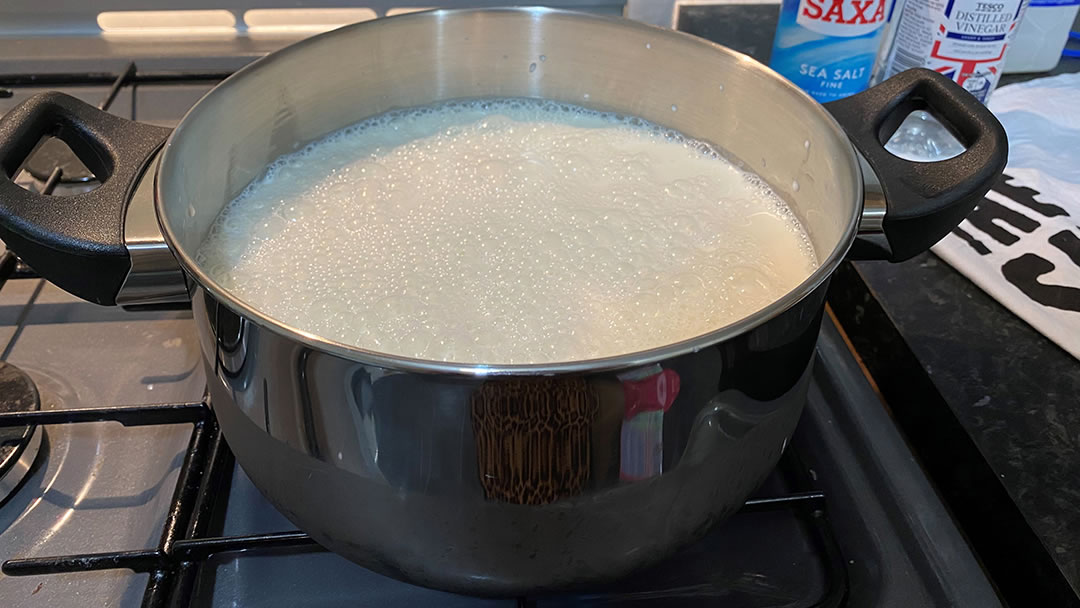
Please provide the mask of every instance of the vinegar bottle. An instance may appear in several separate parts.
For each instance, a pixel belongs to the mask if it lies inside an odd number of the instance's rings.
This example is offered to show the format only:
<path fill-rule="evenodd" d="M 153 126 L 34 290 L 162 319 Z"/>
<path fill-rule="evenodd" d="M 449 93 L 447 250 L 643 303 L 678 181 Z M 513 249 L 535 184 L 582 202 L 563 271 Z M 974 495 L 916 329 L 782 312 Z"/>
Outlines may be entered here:
<path fill-rule="evenodd" d="M 1000 78 L 1007 50 L 1027 7 L 1027 0 L 906 0 L 899 15 L 892 47 L 885 65 L 885 76 L 889 77 L 908 68 L 923 67 L 937 71 L 952 79 L 985 104 Z"/>

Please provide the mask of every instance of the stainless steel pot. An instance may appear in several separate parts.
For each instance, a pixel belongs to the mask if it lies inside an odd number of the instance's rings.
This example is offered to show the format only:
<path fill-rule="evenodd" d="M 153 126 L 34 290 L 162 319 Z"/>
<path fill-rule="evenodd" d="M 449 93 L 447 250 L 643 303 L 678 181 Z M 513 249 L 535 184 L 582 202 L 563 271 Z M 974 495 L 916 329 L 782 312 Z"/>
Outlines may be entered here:
<path fill-rule="evenodd" d="M 797 423 L 806 393 L 828 278 L 857 239 L 855 254 L 900 260 L 928 247 L 963 218 L 1005 166 L 1006 142 L 1001 126 L 971 96 L 934 72 L 910 71 L 859 95 L 822 107 L 781 77 L 747 57 L 696 38 L 627 21 L 539 9 L 430 12 L 360 24 L 303 41 L 253 64 L 208 93 L 173 132 L 118 119 L 58 93 L 39 94 L 0 120 L 0 237 L 35 268 L 74 293 L 98 303 L 137 306 L 190 301 L 199 332 L 213 407 L 237 460 L 255 483 L 282 512 L 326 547 L 375 570 L 417 583 L 472 594 L 510 594 L 612 579 L 669 555 L 733 512 L 772 469 Z M 220 210 L 273 159 L 331 131 L 390 109 L 481 96 L 543 97 L 639 116 L 718 145 L 781 192 L 804 221 L 822 265 L 809 279 L 767 308 L 696 339 L 614 358 L 543 365 L 470 365 L 405 359 L 328 341 L 271 319 L 215 284 L 192 257 Z M 63 138 L 104 183 L 94 192 L 59 199 L 28 193 L 10 180 L 45 133 Z M 910 110 L 926 106 L 952 126 L 969 150 L 954 160 L 923 164 L 901 161 L 884 151 L 881 143 Z"/>

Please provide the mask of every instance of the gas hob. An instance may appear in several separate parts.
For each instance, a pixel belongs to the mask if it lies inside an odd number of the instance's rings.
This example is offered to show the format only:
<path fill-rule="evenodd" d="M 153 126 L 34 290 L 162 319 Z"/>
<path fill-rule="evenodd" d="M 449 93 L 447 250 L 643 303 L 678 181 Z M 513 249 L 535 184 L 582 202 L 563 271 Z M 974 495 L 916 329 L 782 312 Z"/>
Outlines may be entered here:
<path fill-rule="evenodd" d="M 381 605 L 510 606 L 633 605 L 832 606 L 1000 605 L 990 584 L 832 322 L 825 320 L 807 410 L 779 468 L 740 512 L 670 560 L 618 583 L 559 595 L 497 599 L 457 596 L 412 586 L 370 572 L 318 547 L 266 502 L 234 463 L 203 393 L 205 385 L 190 311 L 127 312 L 83 303 L 41 279 L 9 253 L 0 258 L 0 333 L 4 341 L 0 386 L 10 386 L 19 403 L 0 405 L 0 444 L 19 457 L 0 460 L 0 544 L 0 605 L 14 606 L 320 605 L 359 602 Z M 58 88 L 129 118 L 173 126 L 186 109 L 237 65 L 201 64 L 186 70 L 178 59 L 146 71 L 108 57 L 98 70 L 0 73 L 0 113 L 37 91 Z M 60 157 L 33 159 L 20 183 L 56 194 L 93 187 L 60 150 Z"/>

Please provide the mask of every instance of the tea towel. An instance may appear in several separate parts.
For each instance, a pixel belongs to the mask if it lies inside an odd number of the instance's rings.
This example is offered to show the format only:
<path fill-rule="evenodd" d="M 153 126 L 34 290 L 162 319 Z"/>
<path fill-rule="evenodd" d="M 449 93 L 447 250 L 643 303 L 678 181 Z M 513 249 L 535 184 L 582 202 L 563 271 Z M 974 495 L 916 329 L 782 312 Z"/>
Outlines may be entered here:
<path fill-rule="evenodd" d="M 1080 74 L 1066 74 L 1002 87 L 995 92 L 988 105 L 1007 130 L 1009 142 L 1009 159 L 1005 174 L 964 222 L 931 249 L 972 281 L 1079 360 L 1080 356 L 1080 107 Z"/>

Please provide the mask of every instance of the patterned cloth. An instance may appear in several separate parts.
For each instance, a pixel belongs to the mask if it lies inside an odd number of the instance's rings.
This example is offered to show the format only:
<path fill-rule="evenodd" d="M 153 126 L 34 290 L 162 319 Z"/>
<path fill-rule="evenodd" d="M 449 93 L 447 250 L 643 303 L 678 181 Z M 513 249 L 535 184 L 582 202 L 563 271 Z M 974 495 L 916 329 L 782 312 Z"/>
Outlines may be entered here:
<path fill-rule="evenodd" d="M 1009 141 L 1009 159 L 1005 175 L 964 222 L 932 250 L 980 287 L 1071 354 L 1080 359 L 1080 105 L 1080 74 L 1068 74 L 1002 87 L 994 93 L 989 106 L 1007 130 Z"/>

